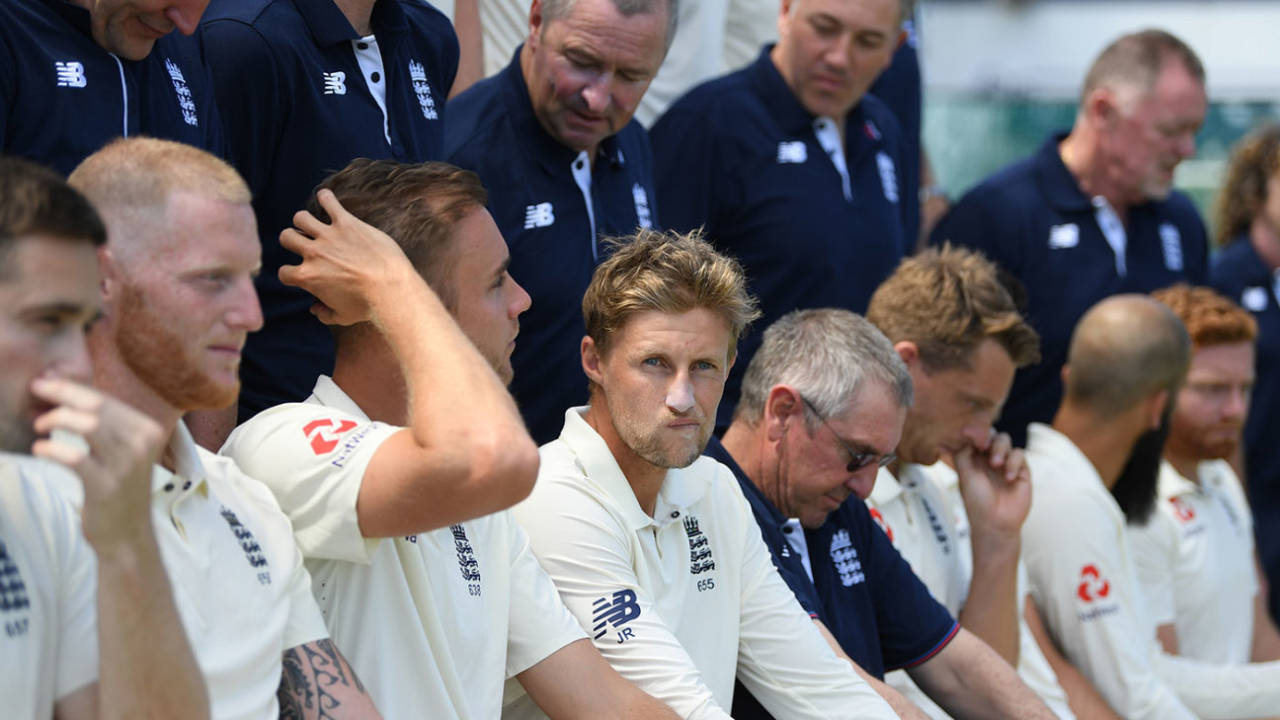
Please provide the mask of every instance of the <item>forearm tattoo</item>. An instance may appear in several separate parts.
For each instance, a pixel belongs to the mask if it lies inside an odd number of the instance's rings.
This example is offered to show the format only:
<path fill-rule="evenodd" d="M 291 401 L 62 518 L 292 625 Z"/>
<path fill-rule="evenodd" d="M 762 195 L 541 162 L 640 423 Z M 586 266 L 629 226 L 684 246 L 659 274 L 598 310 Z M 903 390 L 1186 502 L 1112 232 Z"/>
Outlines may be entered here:
<path fill-rule="evenodd" d="M 338 716 L 333 713 L 341 706 L 341 700 L 333 693 L 343 688 L 354 688 L 362 694 L 366 691 L 354 671 L 346 664 L 331 640 L 325 639 L 293 648 L 284 654 L 281 682 L 278 692 L 281 720 L 337 720 Z"/>

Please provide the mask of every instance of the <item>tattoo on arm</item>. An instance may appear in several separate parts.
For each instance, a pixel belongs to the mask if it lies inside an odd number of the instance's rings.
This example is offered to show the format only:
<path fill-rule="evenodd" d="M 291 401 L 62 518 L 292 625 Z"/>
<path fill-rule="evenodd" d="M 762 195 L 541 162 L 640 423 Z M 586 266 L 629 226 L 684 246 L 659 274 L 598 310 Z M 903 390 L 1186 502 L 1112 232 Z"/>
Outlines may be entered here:
<path fill-rule="evenodd" d="M 354 671 L 344 660 L 330 639 L 324 639 L 290 649 L 284 654 L 281 681 L 278 692 L 281 720 L 333 720 L 333 711 L 340 707 L 341 701 L 332 693 L 336 688 L 353 687 L 363 694 L 365 690 Z"/>

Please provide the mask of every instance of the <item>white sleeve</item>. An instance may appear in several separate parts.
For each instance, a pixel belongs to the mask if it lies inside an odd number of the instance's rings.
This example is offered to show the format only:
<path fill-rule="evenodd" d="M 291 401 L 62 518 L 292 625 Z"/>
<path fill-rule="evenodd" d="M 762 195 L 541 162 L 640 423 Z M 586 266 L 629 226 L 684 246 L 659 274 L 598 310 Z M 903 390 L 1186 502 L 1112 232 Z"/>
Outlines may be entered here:
<path fill-rule="evenodd" d="M 359 527 L 356 505 L 366 468 L 380 445 L 401 429 L 355 417 L 334 409 L 316 405 L 296 404 L 268 410 L 234 430 L 220 453 L 233 459 L 244 473 L 268 486 L 292 524 L 295 539 L 304 556 L 316 559 L 330 559 L 367 564 L 379 540 L 363 538 Z"/>
<path fill-rule="evenodd" d="M 593 641 L 597 649 L 620 675 L 688 720 L 729 720 L 729 713 L 719 706 L 691 658 L 656 611 L 647 592 L 641 587 L 632 565 L 625 526 L 598 501 L 581 490 L 551 482 L 515 508 L 516 517 L 524 527 L 540 563 L 553 580 L 566 607 L 584 628 L 593 628 L 593 612 L 596 602 L 609 602 L 625 613 L 628 638 L 621 644 L 614 637 L 618 630 L 596 633 Z M 548 483 L 548 478 L 540 477 L 539 483 Z"/>
<path fill-rule="evenodd" d="M 510 539 L 511 565 L 506 675 L 510 678 L 530 668 L 569 644 L 586 636 L 582 627 L 562 602 L 553 582 L 538 562 L 532 551 L 527 534 L 509 511 L 502 513 L 503 522 L 507 524 Z"/>
<path fill-rule="evenodd" d="M 1031 594 L 1049 630 L 1074 665 L 1094 684 L 1115 711 L 1129 720 L 1196 720 L 1190 711 L 1154 669 L 1155 633 L 1138 615 L 1138 588 L 1125 586 L 1132 581 L 1124 557 L 1124 536 L 1107 513 L 1089 498 L 1066 492 L 1046 493 L 1053 481 L 1036 483 L 1031 512 L 1023 528 L 1023 555 L 1031 585 Z"/>
<path fill-rule="evenodd" d="M 96 559 L 89 545 L 82 535 L 80 523 L 69 503 L 46 490 L 41 500 L 49 504 L 48 515 L 41 515 L 51 521 L 48 530 L 52 538 L 58 577 L 58 633 L 55 696 L 61 698 L 98 679 L 99 651 L 97 629 L 97 584 Z"/>
<path fill-rule="evenodd" d="M 823 719 L 845 717 L 893 719 L 897 717 L 888 704 L 843 660 L 837 657 L 775 568 L 750 508 L 733 478 L 729 478 L 741 511 L 749 521 L 744 526 L 740 635 L 738 657 L 738 678 L 774 717 Z"/>
<path fill-rule="evenodd" d="M 1158 671 L 1170 687 L 1177 688 L 1178 696 L 1197 716 L 1206 720 L 1239 720 L 1274 716 L 1280 708 L 1280 661 L 1239 665 L 1215 665 L 1181 656 L 1172 656 L 1160 652 L 1155 662 Z"/>
<path fill-rule="evenodd" d="M 1172 624 L 1176 621 L 1175 588 L 1175 569 L 1177 565 L 1178 543 L 1178 531 L 1168 514 L 1168 502 L 1160 502 L 1144 526 L 1126 525 L 1126 531 L 1134 564 L 1140 583 L 1146 611 L 1154 625 Z"/>

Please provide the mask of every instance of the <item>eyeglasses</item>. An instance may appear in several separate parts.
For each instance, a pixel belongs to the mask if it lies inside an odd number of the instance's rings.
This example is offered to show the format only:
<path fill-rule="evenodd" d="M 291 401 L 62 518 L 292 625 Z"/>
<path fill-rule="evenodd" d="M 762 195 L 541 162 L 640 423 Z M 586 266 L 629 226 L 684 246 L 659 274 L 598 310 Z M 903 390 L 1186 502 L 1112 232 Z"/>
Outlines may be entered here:
<path fill-rule="evenodd" d="M 874 450 L 862 449 L 855 450 L 851 444 L 842 438 L 829 424 L 826 419 L 806 397 L 800 396 L 803 403 L 831 432 L 837 441 L 850 455 L 850 460 L 846 467 L 847 473 L 855 473 L 873 464 L 880 469 L 894 462 L 897 458 L 896 453 L 892 452 L 882 455 Z"/>

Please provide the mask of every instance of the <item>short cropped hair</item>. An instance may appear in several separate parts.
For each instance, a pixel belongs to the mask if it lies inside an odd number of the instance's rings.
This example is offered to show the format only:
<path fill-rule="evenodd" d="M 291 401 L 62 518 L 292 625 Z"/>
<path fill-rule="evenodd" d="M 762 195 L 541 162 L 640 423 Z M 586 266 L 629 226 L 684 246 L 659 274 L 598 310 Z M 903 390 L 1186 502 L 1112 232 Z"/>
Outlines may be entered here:
<path fill-rule="evenodd" d="M 86 241 L 98 247 L 106 242 L 106 229 L 98 213 L 85 197 L 68 185 L 64 179 L 52 170 L 28 161 L 12 157 L 0 157 L 0 279 L 7 278 L 10 265 L 6 260 L 14 241 L 22 237 L 42 235 L 68 240 Z"/>
<path fill-rule="evenodd" d="M 893 342 L 909 341 L 916 345 L 925 368 L 931 372 L 960 368 L 970 369 L 974 352 L 983 341 L 989 338 L 997 342 L 1008 354 L 1017 368 L 1040 361 L 1039 336 L 1022 316 L 995 265 L 978 252 L 948 245 L 940 249 L 930 248 L 902 261 L 893 274 L 877 288 L 870 301 L 867 318 Z"/>
<path fill-rule="evenodd" d="M 667 24 L 665 36 L 665 47 L 670 48 L 678 27 L 679 5 L 680 0 L 612 0 L 614 7 L 625 17 L 656 12 L 658 5 L 664 5 L 667 13 Z M 551 21 L 562 19 L 571 13 L 577 0 L 542 0 L 542 17 L 544 30 Z"/>
<path fill-rule="evenodd" d="M 1269 182 L 1280 170 L 1280 124 L 1270 123 L 1249 134 L 1234 147 L 1224 180 L 1218 192 L 1216 206 L 1216 228 L 1218 245 L 1224 246 L 1248 233 L 1256 216 L 1260 213 L 1267 199 Z"/>
<path fill-rule="evenodd" d="M 1194 51 L 1180 39 L 1165 30 L 1148 29 L 1122 36 L 1107 46 L 1094 61 L 1086 75 L 1081 96 L 1081 107 L 1093 91 L 1100 88 L 1118 89 L 1122 87 L 1135 89 L 1144 95 L 1153 89 L 1166 61 L 1171 59 L 1178 62 L 1203 86 L 1206 78 L 1203 64 Z"/>
<path fill-rule="evenodd" d="M 1152 297 L 1169 307 L 1183 322 L 1196 349 L 1217 345 L 1255 342 L 1258 333 L 1257 323 L 1254 317 L 1238 305 L 1210 288 L 1180 284 L 1151 293 Z"/>
<path fill-rule="evenodd" d="M 744 377 L 734 417 L 754 426 L 762 419 L 771 388 L 780 385 L 793 386 L 824 418 L 841 417 L 869 382 L 887 388 L 900 407 L 909 407 L 914 399 L 910 372 L 888 339 L 866 319 L 848 310 L 825 308 L 792 311 L 773 323 L 763 334 L 762 344 L 752 358 Z M 811 429 L 819 420 L 805 416 Z"/>
<path fill-rule="evenodd" d="M 745 275 L 738 261 L 716 252 L 697 229 L 687 234 L 640 229 L 631 236 L 607 239 L 606 244 L 613 253 L 595 271 L 583 298 L 582 307 L 587 335 L 591 337 L 602 356 L 607 354 L 614 336 L 633 315 L 654 310 L 666 313 L 677 314 L 700 308 L 711 311 L 724 319 L 730 330 L 729 359 L 736 357 L 737 340 L 749 324 L 759 316 L 755 299 L 747 292 Z"/>
<path fill-rule="evenodd" d="M 443 162 L 405 163 L 394 161 L 359 158 L 350 162 L 346 167 L 324 179 L 311 195 L 306 209 L 324 222 L 331 221 L 316 197 L 321 189 L 330 189 L 348 212 L 384 232 L 397 242 L 414 267 L 450 310 L 456 310 L 456 289 L 452 275 L 453 263 L 449 259 L 454 228 L 469 212 L 487 205 L 488 194 L 477 174 Z"/>
<path fill-rule="evenodd" d="M 82 193 L 105 215 L 110 215 L 118 209 L 162 207 L 173 192 L 188 192 L 233 204 L 248 204 L 251 200 L 250 190 L 236 170 L 223 160 L 201 149 L 183 143 L 139 136 L 114 140 L 81 162 L 68 178 L 68 182 Z"/>

